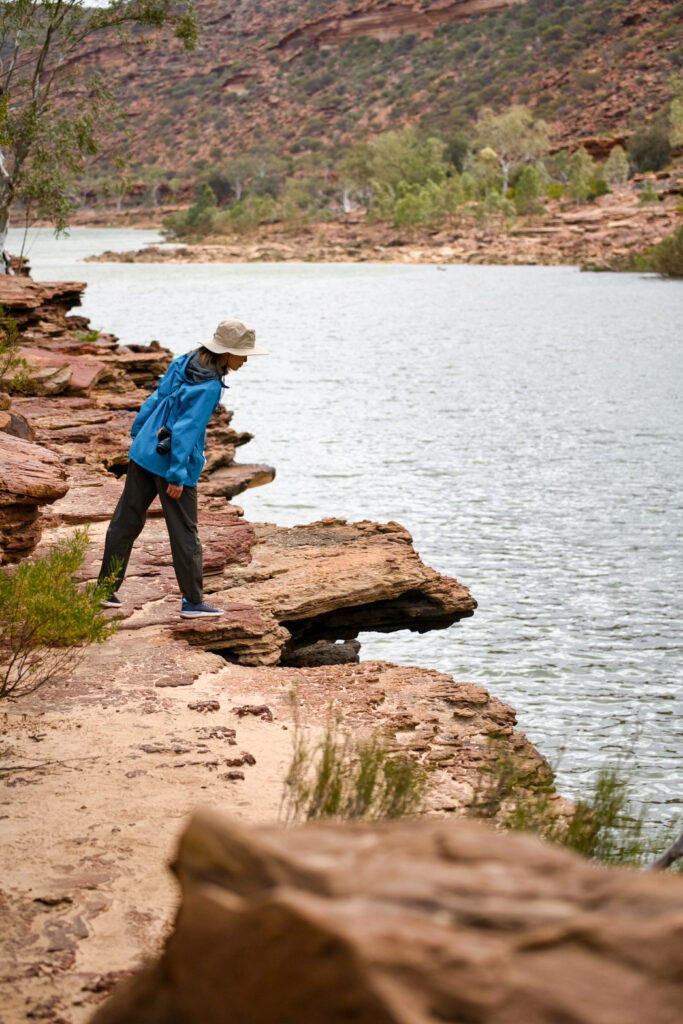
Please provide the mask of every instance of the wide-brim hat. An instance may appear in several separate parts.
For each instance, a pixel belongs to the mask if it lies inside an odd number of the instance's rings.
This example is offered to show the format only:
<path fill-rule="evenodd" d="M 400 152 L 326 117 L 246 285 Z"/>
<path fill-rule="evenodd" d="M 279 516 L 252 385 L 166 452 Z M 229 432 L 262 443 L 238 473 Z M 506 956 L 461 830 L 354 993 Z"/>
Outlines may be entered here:
<path fill-rule="evenodd" d="M 245 324 L 241 321 L 236 319 L 228 319 L 219 323 L 212 338 L 203 342 L 202 346 L 213 352 L 219 354 L 229 353 L 246 357 L 261 354 L 268 354 L 268 350 L 255 347 L 255 332 L 254 328 Z"/>

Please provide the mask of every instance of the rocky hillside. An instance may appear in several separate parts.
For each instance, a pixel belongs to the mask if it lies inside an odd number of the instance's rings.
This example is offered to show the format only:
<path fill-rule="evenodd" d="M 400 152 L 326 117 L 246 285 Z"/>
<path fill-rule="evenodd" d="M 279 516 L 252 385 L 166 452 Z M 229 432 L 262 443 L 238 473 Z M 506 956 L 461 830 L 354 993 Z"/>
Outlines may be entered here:
<path fill-rule="evenodd" d="M 171 174 L 199 173 L 231 154 L 260 145 L 286 155 L 322 149 L 412 122 L 449 132 L 465 128 L 482 105 L 503 106 L 526 103 L 549 122 L 556 145 L 570 144 L 583 136 L 633 130 L 660 111 L 671 95 L 670 79 L 683 62 L 680 34 L 683 4 L 661 0 L 352 0 L 197 0 L 202 42 L 189 56 L 166 37 L 145 48 L 141 42 L 124 50 L 114 39 L 101 41 L 82 58 L 105 70 L 116 95 L 120 97 L 129 134 L 124 144 L 137 171 L 153 166 Z M 125 137 L 111 135 L 103 148 L 105 161 Z"/>

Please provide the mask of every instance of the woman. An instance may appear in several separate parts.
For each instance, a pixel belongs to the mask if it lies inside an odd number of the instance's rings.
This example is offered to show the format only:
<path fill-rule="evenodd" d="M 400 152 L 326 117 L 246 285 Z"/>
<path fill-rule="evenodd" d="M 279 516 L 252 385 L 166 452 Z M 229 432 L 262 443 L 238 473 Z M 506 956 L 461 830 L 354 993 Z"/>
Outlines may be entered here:
<path fill-rule="evenodd" d="M 182 596 L 181 615 L 185 617 L 217 616 L 223 612 L 203 601 L 202 550 L 197 529 L 197 483 L 204 465 L 203 453 L 207 423 L 221 400 L 224 373 L 238 370 L 250 355 L 265 354 L 267 350 L 255 348 L 255 331 L 238 320 L 230 319 L 219 324 L 212 338 L 196 350 L 173 361 L 154 392 L 143 404 L 131 428 L 132 442 L 125 486 L 107 532 L 99 580 L 115 577 L 114 593 L 102 602 L 106 607 L 120 607 L 121 602 L 116 593 L 123 581 L 133 544 L 143 528 L 148 508 L 156 495 L 160 498 L 169 534 L 174 568 Z"/>

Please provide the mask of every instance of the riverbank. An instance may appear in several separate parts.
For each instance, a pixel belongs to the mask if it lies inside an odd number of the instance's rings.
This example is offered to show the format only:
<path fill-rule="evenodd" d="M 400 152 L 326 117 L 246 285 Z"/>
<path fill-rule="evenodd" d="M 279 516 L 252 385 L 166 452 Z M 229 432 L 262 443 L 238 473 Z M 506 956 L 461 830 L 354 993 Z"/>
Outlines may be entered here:
<path fill-rule="evenodd" d="M 158 949 L 172 918 L 176 897 L 164 870 L 182 820 L 197 803 L 218 808 L 248 822 L 273 822 L 277 817 L 284 778 L 292 756 L 291 691 L 297 692 L 302 725 L 317 737 L 334 706 L 355 735 L 380 730 L 392 746 L 432 768 L 428 813 L 439 816 L 463 812 L 474 797 L 493 734 L 528 765 L 530 784 L 548 774 L 544 761 L 515 726 L 515 712 L 481 687 L 429 669 L 359 661 L 356 645 L 336 643 L 361 631 L 441 628 L 473 614 L 476 604 L 466 587 L 424 565 L 400 525 L 330 519 L 291 529 L 247 522 L 232 497 L 273 477 L 270 467 L 236 464 L 233 456 L 251 437 L 233 430 L 229 411 L 222 409 L 209 429 L 209 459 L 200 491 L 200 530 L 204 539 L 206 591 L 227 613 L 218 620 L 181 621 L 161 509 L 153 507 L 125 580 L 116 634 L 100 646 L 90 648 L 72 675 L 2 708 L 3 868 L 2 897 L 7 926 L 2 939 L 8 969 L 3 978 L 3 1013 L 80 1024 L 118 979 Z M 91 331 L 86 319 L 67 315 L 79 301 L 83 285 L 41 284 L 17 277 L 0 283 L 0 301 L 21 330 L 21 352 L 42 395 L 12 399 L 1 423 L 0 549 L 6 562 L 42 551 L 80 526 L 89 528 L 91 546 L 82 579 L 95 578 L 106 525 L 123 483 L 129 429 L 137 408 L 171 358 L 161 346 L 122 346 L 110 335 Z"/>
<path fill-rule="evenodd" d="M 671 235 L 680 221 L 681 186 L 677 174 L 660 183 L 659 199 L 643 204 L 639 191 L 626 186 L 596 199 L 594 203 L 573 207 L 549 200 L 545 215 L 519 219 L 507 228 L 501 223 L 478 224 L 464 217 L 438 230 L 397 230 L 386 224 L 368 224 L 357 218 L 296 226 L 280 224 L 265 225 L 249 234 L 209 238 L 182 245 L 154 245 L 126 252 L 107 252 L 89 258 L 93 262 L 207 263 L 300 261 L 305 262 L 357 262 L 439 264 L 559 265 L 607 265 L 637 253 Z"/>

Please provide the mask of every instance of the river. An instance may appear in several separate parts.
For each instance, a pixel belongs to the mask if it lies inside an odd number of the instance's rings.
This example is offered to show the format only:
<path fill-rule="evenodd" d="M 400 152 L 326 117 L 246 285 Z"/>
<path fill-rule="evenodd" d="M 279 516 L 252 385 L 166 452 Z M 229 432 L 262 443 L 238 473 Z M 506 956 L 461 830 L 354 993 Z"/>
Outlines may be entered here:
<path fill-rule="evenodd" d="M 676 824 L 683 813 L 680 609 L 683 590 L 681 471 L 683 368 L 680 331 L 683 285 L 649 276 L 581 273 L 572 267 L 426 266 L 350 264 L 86 264 L 81 257 L 108 249 L 123 250 L 157 238 L 153 231 L 78 229 L 62 241 L 45 231 L 32 233 L 29 252 L 36 279 L 88 281 L 83 311 L 97 328 L 117 333 L 123 343 L 158 340 L 180 354 L 212 334 L 216 321 L 235 314 L 256 326 L 258 340 L 272 355 L 253 359 L 232 380 L 226 403 L 235 410 L 234 425 L 256 435 L 240 458 L 277 466 L 276 482 L 238 497 L 248 518 L 290 525 L 331 515 L 397 521 L 409 528 L 424 562 L 468 585 L 480 605 L 474 616 L 442 632 L 361 636 L 363 657 L 430 666 L 482 684 L 517 709 L 519 725 L 558 769 L 559 785 L 571 797 L 584 792 L 599 765 L 625 763 L 652 822 Z"/>

